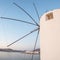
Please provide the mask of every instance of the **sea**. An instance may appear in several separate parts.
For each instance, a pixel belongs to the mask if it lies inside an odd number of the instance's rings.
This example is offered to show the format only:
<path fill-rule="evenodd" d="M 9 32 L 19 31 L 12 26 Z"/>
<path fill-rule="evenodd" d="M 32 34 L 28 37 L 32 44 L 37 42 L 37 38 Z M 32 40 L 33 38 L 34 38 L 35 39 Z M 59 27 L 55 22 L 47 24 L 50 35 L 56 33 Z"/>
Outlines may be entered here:
<path fill-rule="evenodd" d="M 0 60 L 32 60 L 32 55 L 30 54 L 21 53 L 13 52 L 0 52 Z M 40 60 L 40 55 L 39 54 L 35 54 L 34 56 L 33 54 L 33 60 Z"/>

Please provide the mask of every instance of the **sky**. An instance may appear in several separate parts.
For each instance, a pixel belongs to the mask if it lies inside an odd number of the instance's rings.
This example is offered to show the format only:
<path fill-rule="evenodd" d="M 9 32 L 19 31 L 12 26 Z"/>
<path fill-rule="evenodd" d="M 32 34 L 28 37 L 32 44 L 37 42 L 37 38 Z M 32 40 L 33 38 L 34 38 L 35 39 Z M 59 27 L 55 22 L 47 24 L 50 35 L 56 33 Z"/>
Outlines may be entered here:
<path fill-rule="evenodd" d="M 33 3 L 34 2 L 36 6 L 40 17 L 45 13 L 51 10 L 58 9 L 60 8 L 60 0 L 0 0 L 0 17 L 2 16 L 11 18 L 18 19 L 30 22 L 35 23 L 31 20 L 32 19 L 28 17 L 23 11 L 13 4 L 15 2 L 16 3 L 23 8 L 34 18 L 37 23 L 39 23 L 39 22 L 36 12 L 34 8 Z M 16 21 L 11 21 L 7 19 L 2 19 L 0 18 L 0 48 L 7 48 L 6 46 L 11 43 L 18 39 L 19 38 L 23 36 L 36 28 L 38 28 L 36 26 L 24 23 Z M 21 50 L 29 50 L 33 49 L 36 38 L 37 32 L 35 32 L 31 34 L 20 41 L 19 41 L 11 46 L 9 47 L 8 48 L 16 49 Z M 36 48 L 40 48 L 40 38 L 39 40 L 40 36 L 39 36 L 37 43 Z"/>

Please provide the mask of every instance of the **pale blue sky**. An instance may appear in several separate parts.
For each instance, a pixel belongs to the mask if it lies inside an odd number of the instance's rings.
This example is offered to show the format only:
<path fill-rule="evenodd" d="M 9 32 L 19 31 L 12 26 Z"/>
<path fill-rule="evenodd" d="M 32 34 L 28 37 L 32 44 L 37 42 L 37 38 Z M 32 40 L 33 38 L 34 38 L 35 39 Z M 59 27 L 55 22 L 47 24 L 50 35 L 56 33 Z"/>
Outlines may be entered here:
<path fill-rule="evenodd" d="M 38 23 L 39 21 L 37 17 L 36 13 L 33 6 L 33 1 L 35 3 L 38 11 L 39 13 L 40 18 L 41 16 L 42 15 L 47 11 L 55 9 L 60 8 L 60 0 L 0 0 L 0 16 L 3 16 L 13 18 L 20 19 L 26 21 L 33 22 L 25 13 L 13 4 L 14 1 L 16 3 L 25 9 Z M 6 20 L 2 19 L 0 19 L 0 48 L 3 48 L 1 47 L 6 48 L 7 45 L 19 38 L 28 33 L 29 33 L 29 31 L 33 30 L 33 29 L 37 27 L 33 25 L 32 25 L 19 22 Z M 9 47 L 9 48 L 18 49 L 24 49 L 22 50 L 27 49 L 33 49 L 34 43 L 35 42 L 36 34 L 37 32 L 34 33 L 28 36 L 20 41 Z M 39 41 L 40 41 L 38 38 L 37 47 L 38 49 L 39 47 Z"/>

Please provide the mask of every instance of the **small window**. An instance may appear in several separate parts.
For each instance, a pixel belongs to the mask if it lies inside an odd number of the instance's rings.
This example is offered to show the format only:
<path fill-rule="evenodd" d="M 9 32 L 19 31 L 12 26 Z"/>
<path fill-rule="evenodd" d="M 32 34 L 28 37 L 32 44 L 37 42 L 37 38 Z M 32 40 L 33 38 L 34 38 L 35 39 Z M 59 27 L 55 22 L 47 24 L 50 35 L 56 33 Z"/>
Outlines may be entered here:
<path fill-rule="evenodd" d="M 47 14 L 46 15 L 46 20 L 50 20 L 53 19 L 53 13 L 51 12 Z"/>

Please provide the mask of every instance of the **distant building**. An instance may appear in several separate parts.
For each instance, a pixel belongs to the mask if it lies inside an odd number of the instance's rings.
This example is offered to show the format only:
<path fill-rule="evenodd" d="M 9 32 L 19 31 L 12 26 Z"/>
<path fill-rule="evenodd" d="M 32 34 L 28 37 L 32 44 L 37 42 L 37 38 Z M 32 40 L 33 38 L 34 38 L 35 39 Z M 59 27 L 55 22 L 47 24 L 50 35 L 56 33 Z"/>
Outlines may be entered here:
<path fill-rule="evenodd" d="M 36 51 L 25 51 L 25 53 L 30 54 L 39 54 L 41 52 L 39 51 L 38 51 L 34 50 Z"/>

